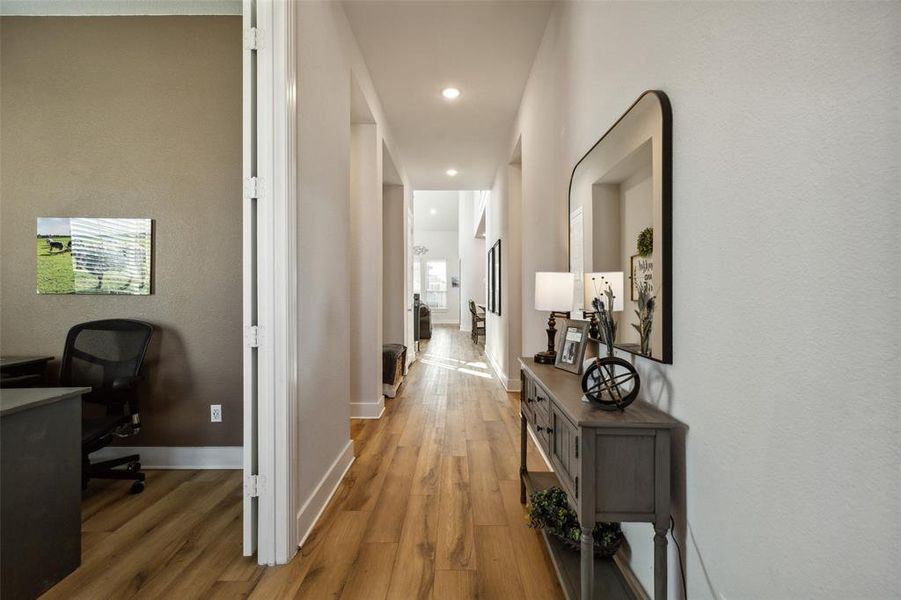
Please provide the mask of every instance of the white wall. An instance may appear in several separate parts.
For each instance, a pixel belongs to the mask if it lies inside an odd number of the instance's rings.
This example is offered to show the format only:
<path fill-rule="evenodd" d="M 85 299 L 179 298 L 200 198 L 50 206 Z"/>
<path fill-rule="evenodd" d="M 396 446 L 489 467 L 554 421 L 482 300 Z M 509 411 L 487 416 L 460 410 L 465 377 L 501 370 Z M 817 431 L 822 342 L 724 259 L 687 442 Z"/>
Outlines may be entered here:
<path fill-rule="evenodd" d="M 399 185 L 383 185 L 383 304 L 383 339 L 385 343 L 406 344 L 405 321 L 407 310 L 406 280 L 407 270 L 405 262 L 406 251 L 404 226 L 405 204 L 404 187 Z"/>
<path fill-rule="evenodd" d="M 649 166 L 633 175 L 617 187 L 619 192 L 618 204 L 621 221 L 618 228 L 622 234 L 618 251 L 619 262 L 615 269 L 624 273 L 623 311 L 617 317 L 618 323 L 616 339 L 622 344 L 632 343 L 636 344 L 640 343 L 641 338 L 637 330 L 630 325 L 635 321 L 635 311 L 639 309 L 637 300 L 632 300 L 630 275 L 631 271 L 631 257 L 637 253 L 637 238 L 640 232 L 653 224 L 653 199 L 651 170 Z M 662 332 L 660 327 L 652 331 L 651 340 L 652 355 L 662 356 Z"/>
<path fill-rule="evenodd" d="M 502 298 L 501 315 L 497 315 L 486 308 L 486 327 L 485 348 L 486 356 L 503 383 L 511 378 L 512 372 L 507 358 L 508 342 L 509 315 L 504 315 Z M 506 168 L 500 169 L 494 183 L 485 211 L 486 253 L 503 236 L 507 228 L 506 209 L 506 181 L 507 177 Z"/>
<path fill-rule="evenodd" d="M 431 306 L 431 324 L 458 324 L 460 320 L 460 287 L 454 288 L 451 284 L 452 277 L 460 277 L 460 259 L 458 247 L 458 234 L 456 230 L 451 231 L 423 230 L 414 228 L 414 244 L 425 246 L 429 249 L 428 253 L 420 257 L 420 261 L 422 289 L 422 298 L 425 303 L 426 271 L 426 263 L 430 260 L 447 260 L 447 283 L 448 287 L 447 300 L 447 308 L 443 310 Z"/>
<path fill-rule="evenodd" d="M 373 114 L 380 142 L 390 149 L 392 145 L 378 99 L 340 3 L 302 2 L 297 5 L 298 32 L 297 43 L 298 73 L 298 251 L 299 255 L 298 300 L 299 379 L 298 408 L 299 461 L 297 482 L 298 534 L 302 539 L 328 499 L 332 486 L 346 466 L 349 444 L 350 390 L 347 362 L 351 346 L 350 313 L 350 161 L 351 149 L 350 106 L 352 72 Z M 394 161 L 407 190 L 408 185 L 401 163 Z"/>
<path fill-rule="evenodd" d="M 536 56 L 510 140 L 510 152 L 521 163 L 521 215 L 515 228 L 521 241 L 516 256 L 520 262 L 517 279 L 513 287 L 518 293 L 520 313 L 514 323 L 507 323 L 508 314 L 498 319 L 490 316 L 486 323 L 487 331 L 486 351 L 511 386 L 517 386 L 519 379 L 516 361 L 508 362 L 506 356 L 532 355 L 547 348 L 547 313 L 534 310 L 534 272 L 539 271 L 568 271 L 567 253 L 568 217 L 565 195 L 573 162 L 567 167 L 558 152 L 562 136 L 557 124 L 559 84 L 563 74 L 558 68 L 555 37 L 545 35 L 540 51 Z M 509 164 L 499 168 L 486 213 L 486 244 L 488 248 L 508 224 L 499 221 L 508 203 L 507 184 Z M 512 348 L 507 331 L 513 331 L 521 336 L 520 341 Z M 493 219 L 494 231 L 488 231 L 488 223 Z M 504 242 L 508 257 L 510 245 Z M 510 272 L 505 263 L 505 273 Z M 492 329 L 492 321 L 498 321 Z"/>
<path fill-rule="evenodd" d="M 679 538 L 685 555 L 689 598 L 891 598 L 899 588 L 899 456 L 899 254 L 899 54 L 900 4 L 566 3 L 557 6 L 535 62 L 511 140 L 523 137 L 523 347 L 527 353 L 539 348 L 542 326 L 529 315 L 532 272 L 566 269 L 566 187 L 571 166 L 646 88 L 664 89 L 673 104 L 673 366 L 637 359 L 644 396 L 688 424 L 684 464 L 677 464 L 674 489 Z M 652 532 L 648 525 L 627 525 L 633 568 L 649 590 L 652 579 Z M 670 545 L 670 597 L 680 597 L 675 549 Z"/>
<path fill-rule="evenodd" d="M 348 443 L 349 389 L 345 365 L 333 357 L 346 356 L 349 343 L 348 315 L 349 177 L 350 133 L 349 67 L 338 33 L 340 14 L 333 6 L 317 3 L 299 3 L 298 8 L 298 186 L 298 247 L 300 272 L 298 279 L 299 404 L 298 415 L 299 460 L 298 471 L 298 507 L 304 506 Z M 322 260 L 327 247 L 329 260 Z"/>
<path fill-rule="evenodd" d="M 485 273 L 487 257 L 484 238 L 475 236 L 476 213 L 480 196 L 480 192 L 466 191 L 461 191 L 459 201 L 459 211 L 458 245 L 461 267 L 461 285 L 460 289 L 461 315 L 460 329 L 464 331 L 471 331 L 472 322 L 470 317 L 468 303 L 471 298 L 477 303 L 484 303 L 486 299 L 486 288 Z"/>
<path fill-rule="evenodd" d="M 383 185 L 382 144 L 376 124 L 351 123 L 350 187 L 350 329 L 352 333 L 347 364 L 350 387 L 351 417 L 375 418 L 381 415 L 385 404 L 382 389 L 383 304 Z"/>
<path fill-rule="evenodd" d="M 409 367 L 417 358 L 416 350 L 413 299 L 413 269 L 414 259 L 412 251 L 414 235 L 413 228 L 414 223 L 413 202 L 413 190 L 408 186 L 404 187 L 404 213 L 405 217 L 404 226 L 405 261 L 405 296 L 406 310 L 405 335 L 407 350 L 407 362 Z"/>
<path fill-rule="evenodd" d="M 522 210 L 523 180 L 523 167 L 519 163 L 506 165 L 500 168 L 490 195 L 486 210 L 486 253 L 500 238 L 501 242 L 501 315 L 486 311 L 486 354 L 504 387 L 510 391 L 518 390 L 520 386 L 518 359 L 523 353 L 522 307 L 525 301 L 524 293 L 525 283 L 523 264 L 524 249 L 521 240 L 524 215 Z M 534 273 L 530 277 L 534 282 Z"/>

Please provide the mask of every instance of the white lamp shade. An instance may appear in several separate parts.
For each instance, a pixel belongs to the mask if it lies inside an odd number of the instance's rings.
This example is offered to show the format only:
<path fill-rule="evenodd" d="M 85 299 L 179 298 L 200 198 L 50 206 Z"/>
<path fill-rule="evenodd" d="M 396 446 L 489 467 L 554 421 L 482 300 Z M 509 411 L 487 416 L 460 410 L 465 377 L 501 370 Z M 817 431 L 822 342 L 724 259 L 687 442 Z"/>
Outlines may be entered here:
<path fill-rule="evenodd" d="M 584 286 L 584 302 L 585 310 L 592 310 L 592 300 L 597 297 L 604 301 L 606 306 L 607 299 L 604 293 L 607 289 L 608 285 L 612 288 L 614 296 L 612 311 L 617 312 L 624 310 L 624 272 L 599 272 L 595 273 L 585 273 Z"/>
<path fill-rule="evenodd" d="M 575 278 L 571 272 L 535 272 L 535 310 L 551 312 L 553 311 L 564 312 L 572 311 L 573 301 Z"/>

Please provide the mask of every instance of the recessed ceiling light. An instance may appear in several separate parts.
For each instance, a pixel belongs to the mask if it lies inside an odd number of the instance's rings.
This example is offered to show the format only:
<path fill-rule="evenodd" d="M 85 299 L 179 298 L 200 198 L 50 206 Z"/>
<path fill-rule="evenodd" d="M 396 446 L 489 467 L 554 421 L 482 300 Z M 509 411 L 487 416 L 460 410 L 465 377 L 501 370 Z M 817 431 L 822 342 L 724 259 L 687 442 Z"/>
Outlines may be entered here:
<path fill-rule="evenodd" d="M 451 100 L 457 99 L 461 93 L 459 89 L 451 87 L 449 87 L 442 90 L 442 94 L 446 99 Z"/>
<path fill-rule="evenodd" d="M 449 169 L 447 169 L 446 172 L 447 175 L 452 177 L 457 175 L 458 173 L 459 172 L 455 169 L 451 168 Z"/>
<path fill-rule="evenodd" d="M 436 215 L 437 213 L 437 209 L 433 208 L 429 210 L 431 215 Z"/>

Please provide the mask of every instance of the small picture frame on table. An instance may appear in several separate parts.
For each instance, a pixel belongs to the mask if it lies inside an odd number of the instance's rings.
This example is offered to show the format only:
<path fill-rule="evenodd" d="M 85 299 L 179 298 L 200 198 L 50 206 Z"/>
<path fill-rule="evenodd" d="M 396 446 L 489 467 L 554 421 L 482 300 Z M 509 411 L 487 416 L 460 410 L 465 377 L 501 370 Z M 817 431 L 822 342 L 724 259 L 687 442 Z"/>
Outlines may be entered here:
<path fill-rule="evenodd" d="M 576 374 L 581 374 L 586 348 L 589 342 L 589 322 L 568 319 L 564 321 L 560 337 L 560 341 L 555 364 L 556 367 Z"/>

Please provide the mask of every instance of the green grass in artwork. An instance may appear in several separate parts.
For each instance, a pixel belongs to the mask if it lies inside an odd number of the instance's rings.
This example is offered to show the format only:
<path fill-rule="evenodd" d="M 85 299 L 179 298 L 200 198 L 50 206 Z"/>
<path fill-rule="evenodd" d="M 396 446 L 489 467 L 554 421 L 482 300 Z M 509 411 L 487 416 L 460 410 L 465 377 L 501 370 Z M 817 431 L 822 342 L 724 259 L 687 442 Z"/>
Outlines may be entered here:
<path fill-rule="evenodd" d="M 41 294 L 75 294 L 75 283 L 71 252 L 65 249 L 70 240 L 69 236 L 53 236 L 53 241 L 61 244 L 62 248 L 58 246 L 51 248 L 48 238 L 38 237 L 36 241 L 37 260 L 36 265 L 36 274 L 37 292 Z"/>
<path fill-rule="evenodd" d="M 88 258 L 86 268 L 84 261 L 80 268 L 75 268 L 69 236 L 53 236 L 49 237 L 37 237 L 36 242 L 36 273 L 37 293 L 42 294 L 114 294 L 145 295 L 150 293 L 150 238 L 133 240 L 130 250 L 115 250 L 101 251 L 100 258 Z M 90 264 L 96 264 L 97 259 L 101 261 L 102 268 L 91 268 Z"/>

